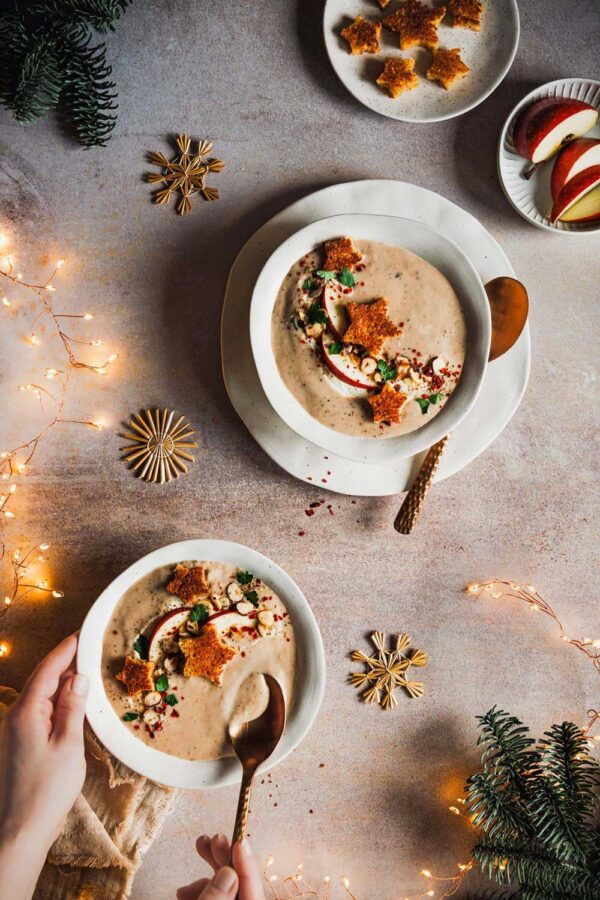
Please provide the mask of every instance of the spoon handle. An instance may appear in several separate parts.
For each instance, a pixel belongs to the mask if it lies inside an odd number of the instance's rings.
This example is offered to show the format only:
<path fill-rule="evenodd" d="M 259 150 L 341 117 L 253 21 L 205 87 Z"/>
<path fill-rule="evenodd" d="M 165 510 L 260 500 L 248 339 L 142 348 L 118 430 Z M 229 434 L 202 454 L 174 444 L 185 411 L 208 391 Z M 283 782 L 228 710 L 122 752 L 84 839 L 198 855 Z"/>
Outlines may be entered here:
<path fill-rule="evenodd" d="M 244 771 L 241 784 L 237 811 L 231 844 L 232 848 L 235 842 L 243 839 L 246 829 L 249 810 L 249 805 L 253 779 L 254 777 L 254 772 L 248 772 Z"/>
<path fill-rule="evenodd" d="M 408 534 L 412 532 L 422 510 L 428 492 L 439 466 L 440 460 L 450 436 L 449 433 L 430 448 L 412 485 L 405 497 L 394 522 L 394 529 L 401 534 Z"/>

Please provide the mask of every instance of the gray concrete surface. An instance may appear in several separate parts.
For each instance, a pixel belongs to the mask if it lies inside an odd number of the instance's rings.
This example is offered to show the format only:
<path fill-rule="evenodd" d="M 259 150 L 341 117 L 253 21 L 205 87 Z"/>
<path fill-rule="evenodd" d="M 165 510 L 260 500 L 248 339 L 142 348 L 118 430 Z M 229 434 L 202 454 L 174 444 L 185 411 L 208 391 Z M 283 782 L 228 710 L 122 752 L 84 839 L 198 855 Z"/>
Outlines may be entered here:
<path fill-rule="evenodd" d="M 22 271 L 35 274 L 60 251 L 69 259 L 59 281 L 65 307 L 96 312 L 89 333 L 120 353 L 109 379 L 78 376 L 68 412 L 104 416 L 110 425 L 102 434 L 67 426 L 52 434 L 41 448 L 14 504 L 18 517 L 6 532 L 10 544 L 27 535 L 53 543 L 54 577 L 67 593 L 64 601 L 26 601 L 0 624 L 14 651 L 2 664 L 0 680 L 19 686 L 38 658 L 80 622 L 102 587 L 137 557 L 163 543 L 197 535 L 248 541 L 283 565 L 305 589 L 323 630 L 328 664 L 328 688 L 321 715 L 305 743 L 273 774 L 273 788 L 257 790 L 252 806 L 251 838 L 261 855 L 272 851 L 280 871 L 303 860 L 311 876 L 347 874 L 360 900 L 386 900 L 419 892 L 419 868 L 449 871 L 469 853 L 470 832 L 446 810 L 476 761 L 474 716 L 497 703 L 526 718 L 538 732 L 567 717 L 581 722 L 597 698 L 597 677 L 588 661 L 558 640 L 550 623 L 513 606 L 468 600 L 460 591 L 467 581 L 492 574 L 530 580 L 554 603 L 572 633 L 599 636 L 597 457 L 598 238 L 564 239 L 533 229 L 513 212 L 501 193 L 495 170 L 496 140 L 511 105 L 534 86 L 565 75 L 597 76 L 596 3 L 582 0 L 568 19 L 560 2 L 521 2 L 522 36 L 515 64 L 505 82 L 478 109 L 447 123 L 419 127 L 385 120 L 360 107 L 339 84 L 324 57 L 318 0 L 234 4 L 137 0 L 109 40 L 119 94 L 119 126 L 106 150 L 84 152 L 62 134 L 54 118 L 26 130 L 0 112 L 0 218 L 12 236 Z M 219 316 L 227 272 L 242 243 L 269 216 L 312 189 L 335 182 L 372 176 L 412 180 L 443 194 L 476 215 L 496 235 L 531 294 L 534 355 L 530 388 L 514 420 L 492 447 L 464 471 L 436 488 L 418 532 L 401 539 L 391 528 L 398 501 L 333 498 L 336 515 L 304 516 L 306 504 L 324 494 L 294 481 L 268 460 L 233 413 L 222 385 L 219 354 Z M 190 476 L 162 489 L 135 481 L 119 459 L 119 424 L 131 411 L 153 404 L 178 408 L 199 426 L 201 449 Z M 408 631 L 431 656 L 423 700 L 402 702 L 392 715 L 360 704 L 347 682 L 348 654 L 371 628 Z M 184 795 L 138 872 L 134 900 L 160 900 L 200 873 L 193 847 L 197 833 L 232 828 L 236 790 Z M 180 130 L 212 138 L 228 169 L 216 178 L 224 199 L 212 205 L 198 203 L 186 220 L 150 203 L 150 187 L 142 182 L 147 150 L 167 148 L 166 137 Z M 14 390 L 57 355 L 25 348 L 28 308 L 2 320 L 2 446 L 15 444 L 39 422 L 31 398 Z"/>

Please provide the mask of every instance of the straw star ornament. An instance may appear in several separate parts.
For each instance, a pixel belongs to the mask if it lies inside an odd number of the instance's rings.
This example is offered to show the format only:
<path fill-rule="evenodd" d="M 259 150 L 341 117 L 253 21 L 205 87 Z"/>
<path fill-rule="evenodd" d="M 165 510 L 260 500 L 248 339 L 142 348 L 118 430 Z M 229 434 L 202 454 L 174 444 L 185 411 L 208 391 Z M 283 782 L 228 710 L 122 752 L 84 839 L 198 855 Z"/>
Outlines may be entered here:
<path fill-rule="evenodd" d="M 359 688 L 365 688 L 361 696 L 364 701 L 370 703 L 378 703 L 385 710 L 393 709 L 398 704 L 394 692 L 399 688 L 403 688 L 413 699 L 422 696 L 424 690 L 422 682 L 409 680 L 407 673 L 411 666 L 422 667 L 427 665 L 428 657 L 424 651 L 415 649 L 409 650 L 411 640 L 408 634 L 402 633 L 397 636 L 391 649 L 386 649 L 386 633 L 375 630 L 370 637 L 377 651 L 376 655 L 370 656 L 359 650 L 355 650 L 351 655 L 352 661 L 364 663 L 367 671 L 350 674 L 350 683 Z"/>
<path fill-rule="evenodd" d="M 174 423 L 175 411 L 157 409 L 153 411 L 148 410 L 131 418 L 129 425 L 131 431 L 125 432 L 123 436 L 131 442 L 128 446 L 121 448 L 125 461 L 131 464 L 131 468 L 136 476 L 150 482 L 166 483 L 189 470 L 185 462 L 193 462 L 194 458 L 188 451 L 199 446 L 188 438 L 197 433 L 190 426 L 184 416 L 179 416 Z"/>
<path fill-rule="evenodd" d="M 159 204 L 168 204 L 173 194 L 177 199 L 176 210 L 181 216 L 190 213 L 192 206 L 190 197 L 197 192 L 207 201 L 219 200 L 219 189 L 206 186 L 207 174 L 221 172 L 225 167 L 224 161 L 210 156 L 213 148 L 212 142 L 205 140 L 199 140 L 196 154 L 191 152 L 191 139 L 185 134 L 180 134 L 176 139 L 178 153 L 171 161 L 161 152 L 150 152 L 149 161 L 163 170 L 161 173 L 148 173 L 147 178 L 148 183 L 164 185 L 154 195 L 154 201 Z"/>

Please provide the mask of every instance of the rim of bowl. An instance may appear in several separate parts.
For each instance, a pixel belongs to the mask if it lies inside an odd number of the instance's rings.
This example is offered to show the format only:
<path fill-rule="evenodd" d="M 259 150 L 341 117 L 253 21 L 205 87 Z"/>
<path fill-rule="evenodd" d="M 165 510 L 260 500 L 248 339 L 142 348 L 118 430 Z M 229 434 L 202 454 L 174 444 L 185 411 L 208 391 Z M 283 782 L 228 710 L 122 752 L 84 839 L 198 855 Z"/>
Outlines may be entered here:
<path fill-rule="evenodd" d="M 574 82 L 581 84 L 596 85 L 600 88 L 600 81 L 592 78 L 571 77 L 558 79 L 542 84 L 532 90 L 515 105 L 507 117 L 501 130 L 496 155 L 498 176 L 505 197 L 516 212 L 526 221 L 533 226 L 553 234 L 568 237 L 578 237 L 591 235 L 600 232 L 600 224 L 589 227 L 561 229 L 550 223 L 536 221 L 517 205 L 512 196 L 505 181 L 503 168 L 504 146 L 509 130 L 520 110 L 538 94 L 559 86 Z M 554 95 L 542 93 L 541 100 Z"/>
<path fill-rule="evenodd" d="M 301 589 L 282 567 L 258 551 L 239 543 L 215 539 L 190 539 L 169 544 L 151 551 L 130 565 L 104 589 L 89 610 L 80 631 L 77 655 L 77 670 L 87 675 L 90 681 L 90 689 L 86 703 L 86 715 L 95 734 L 114 756 L 134 771 L 156 782 L 177 788 L 190 789 L 214 788 L 240 783 L 241 767 L 235 756 L 217 760 L 186 760 L 154 749 L 134 736 L 119 719 L 106 695 L 101 669 L 102 650 L 104 634 L 114 608 L 127 589 L 157 567 L 187 560 L 211 560 L 244 566 L 257 574 L 280 595 L 294 622 L 298 668 L 293 705 L 281 741 L 268 762 L 269 768 L 276 766 L 298 747 L 313 725 L 322 703 L 326 680 L 326 664 L 323 642 L 315 616 Z"/>
<path fill-rule="evenodd" d="M 487 367 L 491 337 L 491 314 L 485 289 L 477 271 L 467 256 L 452 240 L 420 222 L 403 217 L 374 214 L 351 214 L 346 213 L 321 218 L 292 233 L 274 249 L 263 265 L 254 286 L 250 306 L 250 336 L 253 356 L 261 385 L 273 409 L 288 426 L 303 438 L 323 449 L 348 459 L 375 464 L 411 457 L 427 449 L 455 428 L 473 406 L 481 388 Z M 273 367 L 284 390 L 285 398 L 274 398 L 260 345 L 263 324 L 260 320 L 262 299 L 270 292 L 264 291 L 262 282 L 268 278 L 274 278 L 280 286 L 291 265 L 304 254 L 310 252 L 323 241 L 338 236 L 343 232 L 350 233 L 357 241 L 361 239 L 354 230 L 343 227 L 351 222 L 357 224 L 376 221 L 380 223 L 384 220 L 410 226 L 412 234 L 417 231 L 444 246 L 446 250 L 460 261 L 462 269 L 468 271 L 473 290 L 469 291 L 482 335 L 477 347 L 471 349 L 471 355 L 477 354 L 473 364 L 477 370 L 468 383 L 463 383 L 461 394 L 470 391 L 469 399 L 461 409 L 451 404 L 454 394 L 461 390 L 460 383 L 444 409 L 429 423 L 404 435 L 387 438 L 354 436 L 339 432 L 321 423 L 311 415 L 288 389 L 280 375 L 270 340 L 268 345 L 270 349 L 269 372 Z M 280 264 L 277 257 L 284 254 L 287 245 L 306 237 L 302 250 L 287 264 Z M 269 302 L 269 327 L 279 286 Z M 290 406 L 304 421 L 300 424 L 290 419 Z M 320 229 L 328 232 L 317 239 L 307 237 Z M 339 442 L 342 437 L 354 449 L 348 450 Z M 426 258 L 404 245 L 394 244 Z M 452 280 L 442 272 L 451 285 L 456 290 Z M 276 267 L 277 278 L 270 270 Z M 307 425 L 310 430 L 304 430 L 302 425 Z"/>

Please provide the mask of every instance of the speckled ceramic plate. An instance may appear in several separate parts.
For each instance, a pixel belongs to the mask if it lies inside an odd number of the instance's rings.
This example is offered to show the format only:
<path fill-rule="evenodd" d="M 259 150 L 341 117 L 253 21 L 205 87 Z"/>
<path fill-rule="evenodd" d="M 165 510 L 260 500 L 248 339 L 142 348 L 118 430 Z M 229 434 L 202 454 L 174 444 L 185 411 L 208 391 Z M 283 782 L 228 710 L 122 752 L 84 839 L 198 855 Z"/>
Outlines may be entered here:
<path fill-rule="evenodd" d="M 600 109 L 600 81 L 580 78 L 566 78 L 550 82 L 530 92 L 511 112 L 505 123 L 500 136 L 497 156 L 499 177 L 506 197 L 519 214 L 538 228 L 564 235 L 587 235 L 600 232 L 600 223 L 590 224 L 562 222 L 551 223 L 548 216 L 552 205 L 550 183 L 554 158 L 540 165 L 529 180 L 523 178 L 523 172 L 531 168 L 531 163 L 516 153 L 512 141 L 513 127 L 518 113 L 525 107 L 538 100 L 556 96 L 582 100 Z M 600 138 L 600 119 L 594 128 L 584 136 Z"/>
<path fill-rule="evenodd" d="M 344 85 L 361 103 L 378 113 L 399 120 L 413 122 L 434 122 L 458 116 L 479 104 L 501 83 L 511 66 L 517 49 L 520 31 L 519 16 L 516 0 L 486 0 L 479 32 L 452 26 L 452 17 L 449 13 L 438 28 L 440 47 L 460 49 L 462 59 L 472 70 L 446 91 L 439 83 L 429 81 L 425 74 L 431 59 L 431 51 L 420 47 L 400 52 L 398 35 L 384 27 L 381 34 L 379 54 L 352 55 L 345 40 L 340 35 L 340 30 L 358 15 L 377 21 L 397 9 L 395 0 L 383 12 L 375 0 L 327 0 L 323 20 L 326 49 L 334 69 Z M 374 82 L 382 70 L 384 57 L 413 57 L 420 84 L 394 100 Z"/>
<path fill-rule="evenodd" d="M 472 215 L 434 192 L 408 183 L 389 180 L 367 180 L 331 186 L 311 194 L 292 204 L 263 225 L 242 248 L 231 269 L 223 307 L 221 337 L 224 380 L 231 402 L 253 437 L 271 458 L 292 475 L 314 486 L 356 496 L 382 496 L 400 493 L 408 488 L 423 458 L 423 454 L 379 465 L 357 462 L 326 451 L 298 435 L 278 416 L 265 395 L 253 359 L 249 330 L 250 302 L 255 283 L 265 262 L 277 246 L 302 227 L 329 216 L 352 213 L 367 213 L 412 218 L 454 241 L 471 261 L 484 283 L 497 276 L 515 274 L 509 261 L 496 241 Z M 530 365 L 529 328 L 527 324 L 521 336 L 510 351 L 487 367 L 482 387 L 476 402 L 453 433 L 441 462 L 436 479 L 448 477 L 464 467 L 490 444 L 506 426 L 520 403 L 528 381 Z"/>

